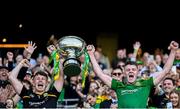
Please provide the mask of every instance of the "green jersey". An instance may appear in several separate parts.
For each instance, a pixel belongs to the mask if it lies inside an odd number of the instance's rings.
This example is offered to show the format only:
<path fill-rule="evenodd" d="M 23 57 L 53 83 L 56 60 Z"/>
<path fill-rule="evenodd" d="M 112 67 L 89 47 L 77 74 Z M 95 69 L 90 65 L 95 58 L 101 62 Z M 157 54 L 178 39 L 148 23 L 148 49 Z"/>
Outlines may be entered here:
<path fill-rule="evenodd" d="M 146 108 L 147 104 L 147 101 L 152 87 L 154 87 L 153 78 L 152 77 L 145 80 L 142 79 L 138 80 L 133 84 L 125 84 L 122 82 L 120 82 L 114 79 L 112 79 L 112 83 L 111 88 L 116 91 L 116 92 L 118 99 L 118 107 L 121 108 Z"/>

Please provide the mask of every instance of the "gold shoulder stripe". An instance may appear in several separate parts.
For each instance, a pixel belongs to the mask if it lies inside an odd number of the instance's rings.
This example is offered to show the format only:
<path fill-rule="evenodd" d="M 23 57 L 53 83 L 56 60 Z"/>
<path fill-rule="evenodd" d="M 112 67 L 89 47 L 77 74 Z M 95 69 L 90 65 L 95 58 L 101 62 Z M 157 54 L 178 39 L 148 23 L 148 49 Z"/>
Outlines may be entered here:
<path fill-rule="evenodd" d="M 30 98 L 30 96 L 23 96 L 23 98 Z"/>
<path fill-rule="evenodd" d="M 52 94 L 48 94 L 48 96 L 54 97 L 58 97 L 56 95 Z"/>

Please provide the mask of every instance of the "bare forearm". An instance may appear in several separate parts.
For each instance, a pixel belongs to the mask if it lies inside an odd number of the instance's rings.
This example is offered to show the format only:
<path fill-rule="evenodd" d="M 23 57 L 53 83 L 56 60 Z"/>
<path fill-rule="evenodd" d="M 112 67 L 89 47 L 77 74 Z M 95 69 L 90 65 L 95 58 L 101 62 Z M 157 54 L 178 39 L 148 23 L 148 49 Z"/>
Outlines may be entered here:
<path fill-rule="evenodd" d="M 11 72 L 9 76 L 10 77 L 17 78 L 18 75 L 21 68 L 22 68 L 22 64 L 20 62 Z"/>
<path fill-rule="evenodd" d="M 103 72 L 101 68 L 99 66 L 94 56 L 92 55 L 94 54 L 90 55 L 90 59 L 94 70 L 94 72 L 98 77 L 102 76 L 102 72 Z"/>
<path fill-rule="evenodd" d="M 132 57 L 136 59 L 138 51 L 138 49 L 134 49 L 133 55 L 134 56 Z"/>
<path fill-rule="evenodd" d="M 165 65 L 164 66 L 163 70 L 167 73 L 169 72 L 173 64 L 176 52 L 175 50 L 171 50 L 169 57 Z"/>
<path fill-rule="evenodd" d="M 76 91 L 78 95 L 82 98 L 86 97 L 85 96 L 81 91 L 78 90 Z"/>
<path fill-rule="evenodd" d="M 10 71 L 9 79 L 11 83 L 15 89 L 15 91 L 19 94 L 20 94 L 23 86 L 21 82 L 17 79 L 17 76 L 19 72 L 22 67 L 21 63 L 19 63 L 12 71 L 11 73 Z"/>
<path fill-rule="evenodd" d="M 133 59 L 134 57 L 136 61 L 136 57 L 139 49 L 141 45 L 140 42 L 136 41 L 138 42 L 134 42 L 136 43 L 133 45 L 134 50 L 133 55 Z"/>
<path fill-rule="evenodd" d="M 54 85 L 57 91 L 60 92 L 62 89 L 64 81 L 64 75 L 62 67 L 62 64 L 60 64 L 59 68 L 60 66 L 60 73 L 59 78 L 55 81 Z"/>
<path fill-rule="evenodd" d="M 90 59 L 95 73 L 102 81 L 110 87 L 111 87 L 111 84 L 112 78 L 105 74 L 103 72 L 96 60 L 94 56 L 94 54 L 90 54 L 89 57 L 90 55 Z"/>
<path fill-rule="evenodd" d="M 17 94 L 12 98 L 13 100 L 15 106 L 19 101 L 21 99 L 19 95 Z"/>
<path fill-rule="evenodd" d="M 31 58 L 31 54 L 24 50 L 24 51 L 23 55 L 25 59 L 30 59 Z"/>
<path fill-rule="evenodd" d="M 162 70 L 160 74 L 159 72 L 159 74 L 155 79 L 155 80 L 154 84 L 157 85 L 161 82 L 168 72 L 170 71 L 173 64 L 174 59 L 175 57 L 176 51 L 175 50 L 171 50 L 170 54 L 166 63 L 164 66 L 163 70 Z"/>

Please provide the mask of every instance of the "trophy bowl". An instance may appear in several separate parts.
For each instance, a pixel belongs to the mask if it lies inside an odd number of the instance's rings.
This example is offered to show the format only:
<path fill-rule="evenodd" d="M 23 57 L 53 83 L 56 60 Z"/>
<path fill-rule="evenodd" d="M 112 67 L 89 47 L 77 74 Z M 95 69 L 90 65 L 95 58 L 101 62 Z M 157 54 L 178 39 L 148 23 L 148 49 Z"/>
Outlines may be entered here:
<path fill-rule="evenodd" d="M 84 53 L 84 48 L 85 50 L 86 45 L 85 41 L 81 38 L 77 36 L 65 36 L 61 38 L 57 41 L 57 42 L 56 46 L 58 51 L 63 58 L 64 58 L 63 67 L 64 74 L 70 77 L 73 76 L 79 75 L 81 72 L 81 66 L 80 68 L 81 63 L 78 58 Z"/>

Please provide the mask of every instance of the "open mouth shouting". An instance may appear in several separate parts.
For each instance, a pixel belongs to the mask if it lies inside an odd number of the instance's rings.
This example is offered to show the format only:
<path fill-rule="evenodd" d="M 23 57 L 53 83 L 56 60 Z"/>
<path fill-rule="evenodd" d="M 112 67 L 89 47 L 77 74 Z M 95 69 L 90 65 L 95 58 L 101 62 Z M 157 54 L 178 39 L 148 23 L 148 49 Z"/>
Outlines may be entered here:
<path fill-rule="evenodd" d="M 134 74 L 130 72 L 131 73 L 129 73 L 127 78 L 129 83 L 133 83 L 135 80 L 136 79 Z"/>
<path fill-rule="evenodd" d="M 39 89 L 43 89 L 44 88 L 44 84 L 41 82 L 40 81 L 37 85 Z"/>
<path fill-rule="evenodd" d="M 6 73 L 2 73 L 2 76 L 6 76 L 7 74 Z"/>

